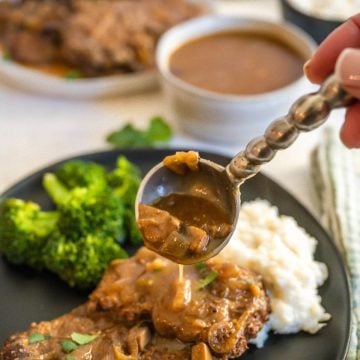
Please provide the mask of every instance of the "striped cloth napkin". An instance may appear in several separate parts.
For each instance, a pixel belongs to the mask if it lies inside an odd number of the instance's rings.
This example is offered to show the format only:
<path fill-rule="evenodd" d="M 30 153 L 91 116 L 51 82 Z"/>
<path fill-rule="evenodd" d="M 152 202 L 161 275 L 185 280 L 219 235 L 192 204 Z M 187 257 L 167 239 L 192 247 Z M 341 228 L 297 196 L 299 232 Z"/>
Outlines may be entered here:
<path fill-rule="evenodd" d="M 332 235 L 348 266 L 352 288 L 353 302 L 352 334 L 349 352 L 347 360 L 360 360 L 360 150 L 350 150 L 345 148 L 339 140 L 338 134 L 335 130 L 327 128 L 324 132 L 323 136 L 319 145 L 312 154 L 311 160 L 312 164 L 312 173 L 316 191 L 319 199 L 319 208 L 323 223 L 328 230 Z"/>

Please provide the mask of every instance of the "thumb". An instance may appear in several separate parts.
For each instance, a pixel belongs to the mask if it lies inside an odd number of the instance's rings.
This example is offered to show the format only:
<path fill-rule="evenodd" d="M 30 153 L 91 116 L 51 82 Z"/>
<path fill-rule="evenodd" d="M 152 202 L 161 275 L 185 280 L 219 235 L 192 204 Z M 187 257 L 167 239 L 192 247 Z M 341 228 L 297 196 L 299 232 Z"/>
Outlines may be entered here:
<path fill-rule="evenodd" d="M 360 49 L 348 48 L 341 52 L 337 60 L 335 68 L 335 74 L 338 80 L 347 91 L 354 96 L 360 99 Z"/>

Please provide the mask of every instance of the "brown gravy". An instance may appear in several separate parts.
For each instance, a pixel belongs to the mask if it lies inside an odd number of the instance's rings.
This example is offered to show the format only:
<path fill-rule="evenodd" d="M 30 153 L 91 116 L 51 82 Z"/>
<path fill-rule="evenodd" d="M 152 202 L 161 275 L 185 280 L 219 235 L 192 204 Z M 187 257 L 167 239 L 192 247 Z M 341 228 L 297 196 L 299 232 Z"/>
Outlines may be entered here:
<path fill-rule="evenodd" d="M 195 226 L 204 229 L 211 237 L 218 237 L 219 229 L 222 225 L 230 222 L 226 213 L 222 208 L 214 203 L 214 202 L 204 198 L 186 194 L 172 193 L 157 200 L 153 205 L 156 208 L 167 211 L 172 215 L 184 222 L 187 225 Z"/>
<path fill-rule="evenodd" d="M 71 77 L 71 74 L 75 73 L 74 69 L 64 64 L 58 63 L 51 63 L 47 64 L 22 64 L 25 66 L 33 70 L 36 70 L 44 73 L 50 75 L 56 76 L 62 78 L 67 78 Z"/>
<path fill-rule="evenodd" d="M 84 76 L 79 71 L 68 65 L 58 62 L 54 62 L 38 64 L 31 64 L 18 61 L 18 63 L 27 68 L 45 73 L 45 74 L 54 76 L 62 78 L 66 78 L 70 79 L 80 77 L 79 75 Z M 2 47 L 1 40 L 0 36 L 0 56 L 6 59 L 10 56 L 3 46 Z M 12 61 L 11 56 L 8 60 Z"/>
<path fill-rule="evenodd" d="M 294 81 L 302 76 L 302 70 L 305 58 L 287 45 L 276 38 L 268 35 L 242 31 L 223 32 L 201 37 L 186 43 L 180 47 L 171 55 L 169 65 L 171 73 L 184 81 L 201 88 L 220 93 L 238 95 L 247 95 L 265 93 L 282 87 Z"/>
<path fill-rule="evenodd" d="M 142 204 L 139 205 L 139 214 L 138 225 L 140 230 L 143 235 L 146 247 L 169 259 L 182 264 L 189 264 L 197 262 L 209 257 L 208 255 L 212 253 L 232 230 L 232 226 L 230 220 L 224 210 L 214 202 L 204 198 L 185 194 L 173 193 L 159 199 L 151 206 Z"/>

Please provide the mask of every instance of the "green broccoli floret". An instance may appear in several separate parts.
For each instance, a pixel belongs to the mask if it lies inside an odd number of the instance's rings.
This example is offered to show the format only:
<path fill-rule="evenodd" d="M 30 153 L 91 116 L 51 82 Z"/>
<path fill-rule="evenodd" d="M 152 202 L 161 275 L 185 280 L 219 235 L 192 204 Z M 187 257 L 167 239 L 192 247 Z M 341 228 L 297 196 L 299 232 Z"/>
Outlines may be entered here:
<path fill-rule="evenodd" d="M 107 187 L 106 172 L 104 167 L 96 163 L 89 161 L 75 160 L 71 160 L 73 161 L 68 161 L 63 164 L 57 169 L 55 173 L 58 178 L 68 189 L 72 189 L 78 187 L 96 187 L 100 189 L 103 189 Z"/>
<path fill-rule="evenodd" d="M 125 158 L 119 158 L 117 167 L 109 176 L 102 166 L 91 162 L 71 161 L 60 166 L 55 173 L 47 173 L 43 179 L 43 186 L 55 204 L 56 212 L 45 212 L 41 210 L 40 206 L 32 202 L 15 199 L 5 200 L 0 207 L 0 251 L 12 262 L 16 264 L 25 264 L 37 268 L 46 268 L 56 273 L 70 285 L 80 288 L 91 288 L 98 282 L 109 263 L 112 259 L 128 257 L 126 253 L 119 244 L 128 233 L 134 239 L 138 236 L 134 216 L 134 202 L 138 186 L 140 182 L 140 171 Z"/>
<path fill-rule="evenodd" d="M 111 237 L 107 237 L 102 234 L 88 234 L 71 242 L 69 239 L 59 232 L 54 232 L 47 243 L 44 249 L 44 260 L 48 269 L 56 273 L 71 286 L 84 289 L 90 288 L 96 285 L 101 278 L 110 261 L 119 258 L 126 258 L 127 254 Z"/>
<path fill-rule="evenodd" d="M 121 200 L 109 187 L 102 189 L 95 187 L 76 187 L 72 189 L 68 189 L 58 178 L 55 174 L 49 173 L 43 177 L 43 186 L 56 205 L 59 213 L 59 221 L 58 225 L 60 232 L 70 238 L 76 238 L 92 233 L 97 233 L 114 238 L 119 242 L 123 241 L 125 237 L 124 220 L 124 206 Z"/>
<path fill-rule="evenodd" d="M 135 199 L 137 191 L 141 181 L 141 172 L 139 168 L 135 165 L 130 162 L 125 156 L 121 156 L 117 159 L 116 168 L 109 173 L 107 177 L 109 185 L 111 186 L 115 194 L 123 200 L 127 204 L 132 204 Z"/>
<path fill-rule="evenodd" d="M 18 199 L 11 198 L 4 201 L 0 207 L 0 250 L 10 262 L 17 264 L 27 264 L 36 268 L 42 268 L 42 250 L 50 233 L 55 229 L 58 219 L 58 212 L 46 212 L 42 211 L 39 205 L 30 201 L 25 201 Z"/>
<path fill-rule="evenodd" d="M 137 226 L 135 216 L 135 200 L 138 188 L 141 181 L 141 172 L 139 168 L 128 160 L 125 156 L 120 156 L 117 160 L 116 168 L 108 174 L 108 182 L 114 192 L 121 200 L 125 205 L 124 219 L 126 230 L 129 235 L 130 239 L 133 244 L 139 244 L 142 240 L 142 236 Z"/>

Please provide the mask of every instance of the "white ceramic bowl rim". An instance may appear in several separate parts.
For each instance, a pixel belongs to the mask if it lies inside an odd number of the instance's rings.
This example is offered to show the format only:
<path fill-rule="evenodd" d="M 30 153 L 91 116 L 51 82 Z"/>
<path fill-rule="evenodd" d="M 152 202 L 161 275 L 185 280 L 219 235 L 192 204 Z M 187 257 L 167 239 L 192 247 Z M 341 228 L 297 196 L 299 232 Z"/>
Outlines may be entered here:
<path fill-rule="evenodd" d="M 162 76 L 176 87 L 204 98 L 209 98 L 215 101 L 236 102 L 242 101 L 253 102 L 262 102 L 278 96 L 286 96 L 289 90 L 303 80 L 304 75 L 292 82 L 282 88 L 260 94 L 252 95 L 241 95 L 223 94 L 212 91 L 206 90 L 188 83 L 182 80 L 170 72 L 168 65 L 170 57 L 174 50 L 163 50 L 169 38 L 180 32 L 186 28 L 196 28 L 200 22 L 212 22 L 214 25 L 217 22 L 224 22 L 228 21 L 232 25 L 219 28 L 210 29 L 210 25 L 207 30 L 195 35 L 192 39 L 198 38 L 202 36 L 231 29 L 240 29 L 247 25 L 255 25 L 270 26 L 279 30 L 287 31 L 291 35 L 296 37 L 307 46 L 307 51 L 313 53 L 317 46 L 314 40 L 302 30 L 296 26 L 287 22 L 278 23 L 251 17 L 230 16 L 220 15 L 209 15 L 190 20 L 175 26 L 163 34 L 160 39 L 156 51 L 156 60 L 157 66 Z M 179 40 L 176 45 L 171 44 L 172 49 L 175 49 L 187 42 L 190 38 L 182 40 L 179 35 Z"/>
<path fill-rule="evenodd" d="M 22 74 L 26 73 L 51 82 L 55 85 L 65 83 L 70 86 L 78 85 L 81 86 L 83 85 L 88 86 L 88 84 L 93 84 L 107 82 L 116 82 L 120 80 L 125 80 L 132 79 L 136 77 L 148 76 L 152 76 L 158 72 L 154 68 L 132 73 L 117 74 L 105 75 L 94 77 L 72 79 L 68 79 L 60 76 L 42 71 L 12 60 L 7 60 L 2 58 L 3 53 L 0 49 L 0 61 L 1 65 L 13 71 L 23 72 Z"/>
<path fill-rule="evenodd" d="M 39 94 L 50 96 L 58 96 L 63 98 L 76 99 L 83 99 L 101 97 L 120 94 L 126 94 L 146 90 L 155 87 L 158 81 L 158 71 L 155 69 L 129 74 L 122 74 L 96 77 L 92 78 L 68 79 L 54 75 L 45 73 L 14 61 L 8 60 L 2 58 L 2 53 L 0 50 L 0 76 L 1 80 L 17 88 L 24 89 Z"/>

